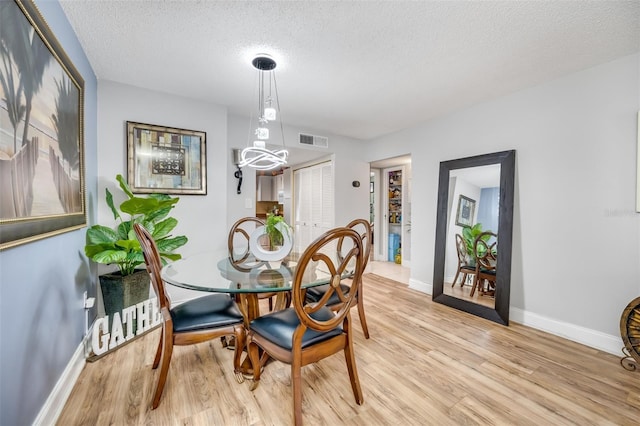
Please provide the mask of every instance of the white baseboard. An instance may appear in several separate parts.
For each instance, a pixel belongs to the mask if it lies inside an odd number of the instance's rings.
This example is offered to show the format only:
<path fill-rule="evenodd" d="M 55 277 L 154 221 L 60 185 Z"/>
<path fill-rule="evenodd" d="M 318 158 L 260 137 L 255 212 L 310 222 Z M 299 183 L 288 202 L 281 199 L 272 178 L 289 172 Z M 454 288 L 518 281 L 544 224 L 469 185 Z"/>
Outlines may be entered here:
<path fill-rule="evenodd" d="M 611 354 L 622 356 L 621 349 L 624 345 L 620 336 L 607 334 L 580 326 L 560 321 L 514 307 L 510 307 L 510 311 L 509 316 L 511 321 L 543 331 Z M 409 279 L 409 288 L 429 294 L 432 294 L 433 286 L 429 284 L 413 279 Z"/>
<path fill-rule="evenodd" d="M 67 400 L 75 385 L 77 380 L 85 365 L 84 346 L 84 339 L 77 348 L 62 374 L 33 423 L 34 426 L 47 425 L 52 425 L 56 424 L 58 418 Z"/>
<path fill-rule="evenodd" d="M 537 314 L 525 311 L 518 308 L 510 307 L 510 320 L 518 323 L 527 326 L 559 336 L 611 354 L 622 356 L 621 348 L 624 346 L 621 337 L 604 333 L 573 324 L 560 321 Z"/>
<path fill-rule="evenodd" d="M 413 279 L 410 278 L 409 283 L 409 288 L 419 291 L 423 292 L 430 295 L 432 294 L 433 286 L 429 284 Z"/>

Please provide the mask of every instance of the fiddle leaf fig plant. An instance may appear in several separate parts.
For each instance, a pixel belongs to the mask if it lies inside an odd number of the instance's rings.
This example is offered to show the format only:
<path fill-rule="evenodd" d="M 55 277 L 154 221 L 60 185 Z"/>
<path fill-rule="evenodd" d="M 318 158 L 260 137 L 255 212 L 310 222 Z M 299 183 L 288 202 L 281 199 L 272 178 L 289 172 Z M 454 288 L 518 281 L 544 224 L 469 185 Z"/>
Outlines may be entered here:
<path fill-rule="evenodd" d="M 474 244 L 476 239 L 483 231 L 481 223 L 477 223 L 471 227 L 467 226 L 463 226 L 462 235 L 465 242 L 467 254 L 471 260 L 475 258 L 474 248 Z M 490 235 L 486 235 L 481 238 L 485 241 L 489 241 Z"/>
<path fill-rule="evenodd" d="M 122 276 L 133 274 L 138 266 L 144 263 L 144 258 L 141 247 L 133 229 L 134 223 L 140 223 L 150 232 L 157 244 L 160 256 L 163 262 L 180 259 L 181 255 L 173 252 L 178 248 L 186 244 L 188 240 L 186 236 L 173 236 L 169 233 L 177 226 L 178 220 L 167 215 L 180 199 L 164 194 L 151 194 L 147 197 L 138 197 L 134 195 L 122 175 L 118 174 L 116 178 L 122 190 L 129 198 L 120 204 L 119 210 L 115 207 L 112 193 L 106 187 L 106 203 L 110 208 L 117 223 L 113 228 L 100 225 L 94 225 L 87 230 L 86 237 L 85 253 L 87 257 L 97 263 L 106 264 L 116 264 Z"/>

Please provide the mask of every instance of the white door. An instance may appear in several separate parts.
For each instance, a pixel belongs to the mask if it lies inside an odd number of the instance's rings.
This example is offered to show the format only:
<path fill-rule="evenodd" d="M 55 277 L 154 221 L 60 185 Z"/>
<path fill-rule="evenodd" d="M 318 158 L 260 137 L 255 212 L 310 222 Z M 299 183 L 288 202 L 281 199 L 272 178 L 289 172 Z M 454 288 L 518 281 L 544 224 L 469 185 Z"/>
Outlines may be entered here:
<path fill-rule="evenodd" d="M 295 231 L 294 242 L 295 249 L 300 252 L 310 245 L 316 238 L 334 226 L 334 202 L 333 179 L 333 166 L 331 161 L 300 169 L 294 170 L 294 191 L 295 195 L 294 202 L 295 221 L 294 226 Z"/>

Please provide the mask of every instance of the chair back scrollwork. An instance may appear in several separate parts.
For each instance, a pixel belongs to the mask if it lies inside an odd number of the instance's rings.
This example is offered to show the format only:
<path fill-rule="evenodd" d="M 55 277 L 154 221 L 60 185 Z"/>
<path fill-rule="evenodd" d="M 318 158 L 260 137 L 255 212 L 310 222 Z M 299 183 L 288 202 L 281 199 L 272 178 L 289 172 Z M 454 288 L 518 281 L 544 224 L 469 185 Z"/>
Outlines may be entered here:
<path fill-rule="evenodd" d="M 330 230 L 317 239 L 312 245 L 308 247 L 300 258 L 293 284 L 293 306 L 302 324 L 316 331 L 327 331 L 340 326 L 352 305 L 356 303 L 357 291 L 345 291 L 343 276 L 347 275 L 348 268 L 355 268 L 350 280 L 351 286 L 360 284 L 364 264 L 363 259 L 364 253 L 362 240 L 357 231 L 344 227 Z M 327 290 L 318 302 L 305 302 L 305 290 L 302 285 L 307 267 L 322 268 L 330 274 L 329 283 Z M 320 321 L 312 315 L 325 306 L 334 293 L 338 296 L 340 306 L 331 308 L 336 312 L 335 317 L 327 321 Z M 340 242 L 349 242 L 350 250 L 337 258 L 328 254 Z"/>

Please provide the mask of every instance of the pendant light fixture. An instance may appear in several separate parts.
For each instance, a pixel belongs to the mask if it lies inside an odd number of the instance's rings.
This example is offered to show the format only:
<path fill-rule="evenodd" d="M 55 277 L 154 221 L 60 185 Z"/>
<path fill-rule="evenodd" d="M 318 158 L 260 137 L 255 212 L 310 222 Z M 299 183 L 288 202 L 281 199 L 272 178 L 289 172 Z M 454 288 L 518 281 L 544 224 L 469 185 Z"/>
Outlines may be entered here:
<path fill-rule="evenodd" d="M 253 139 L 253 145 L 242 149 L 239 167 L 248 166 L 260 170 L 270 170 L 287 164 L 288 153 L 284 145 L 284 133 L 281 118 L 279 120 L 282 139 L 282 149 L 269 150 L 266 145 L 270 137 L 269 123 L 273 123 L 277 120 L 280 113 L 276 80 L 274 70 L 277 64 L 273 58 L 265 54 L 259 54 L 251 62 L 258 72 L 258 105 L 257 122 L 255 128 L 251 118 L 248 143 Z"/>

